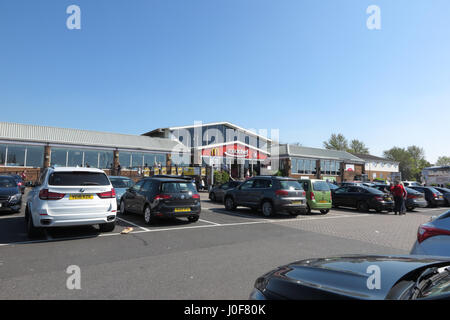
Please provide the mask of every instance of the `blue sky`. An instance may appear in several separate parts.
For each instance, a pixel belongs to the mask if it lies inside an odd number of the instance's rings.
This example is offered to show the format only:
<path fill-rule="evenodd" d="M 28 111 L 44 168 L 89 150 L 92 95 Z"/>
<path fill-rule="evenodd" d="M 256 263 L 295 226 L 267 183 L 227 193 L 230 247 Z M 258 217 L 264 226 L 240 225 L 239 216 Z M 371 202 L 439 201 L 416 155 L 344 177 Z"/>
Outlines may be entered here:
<path fill-rule="evenodd" d="M 39 1 L 1 0 L 0 6 L 0 120 L 4 121 L 134 134 L 140 134 L 158 127 L 192 124 L 196 119 L 204 122 L 229 121 L 246 128 L 266 129 L 279 128 L 282 142 L 299 142 L 305 146 L 319 147 L 333 133 L 342 133 L 349 139 L 358 138 L 367 144 L 372 154 L 378 155 L 393 146 L 405 147 L 414 144 L 424 147 L 428 161 L 434 162 L 440 155 L 450 155 L 450 19 L 450 0 L 339 0 L 146 0 L 121 1 L 89 0 L 43 0 Z M 381 7 L 382 29 L 374 32 L 366 28 L 366 8 L 373 3 Z M 66 9 L 71 3 L 81 7 L 81 30 L 67 30 L 66 25 Z"/>

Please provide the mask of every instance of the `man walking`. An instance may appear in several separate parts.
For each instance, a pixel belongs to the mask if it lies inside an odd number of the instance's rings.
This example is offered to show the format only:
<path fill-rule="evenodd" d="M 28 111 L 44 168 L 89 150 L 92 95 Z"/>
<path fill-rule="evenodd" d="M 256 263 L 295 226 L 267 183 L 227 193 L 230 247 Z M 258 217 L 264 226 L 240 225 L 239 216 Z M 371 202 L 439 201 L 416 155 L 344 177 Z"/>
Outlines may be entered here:
<path fill-rule="evenodd" d="M 405 200 L 407 193 L 405 189 L 402 184 L 401 185 L 399 181 L 395 181 L 393 186 L 391 186 L 390 190 L 394 197 L 395 206 L 394 207 L 394 213 L 397 215 L 405 214 L 406 211 L 405 206 Z"/>

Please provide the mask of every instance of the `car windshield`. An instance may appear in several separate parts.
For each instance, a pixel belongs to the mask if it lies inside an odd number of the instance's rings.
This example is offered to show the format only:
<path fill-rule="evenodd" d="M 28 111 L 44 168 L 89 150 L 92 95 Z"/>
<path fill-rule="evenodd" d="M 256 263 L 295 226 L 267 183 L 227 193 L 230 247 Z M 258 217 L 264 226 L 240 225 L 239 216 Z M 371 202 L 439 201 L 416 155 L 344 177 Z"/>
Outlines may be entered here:
<path fill-rule="evenodd" d="M 316 191 L 330 191 L 330 188 L 328 184 L 324 181 L 317 181 L 313 183 L 313 189 Z"/>
<path fill-rule="evenodd" d="M 102 173 L 92 172 L 79 172 L 75 171 L 73 172 L 55 172 L 50 175 L 49 180 L 49 185 L 56 186 L 105 186 L 110 185 L 109 180 L 106 175 Z"/>
<path fill-rule="evenodd" d="M 114 188 L 127 188 L 132 187 L 134 183 L 133 182 L 132 180 L 128 179 L 115 178 L 111 178 L 110 181 Z"/>
<path fill-rule="evenodd" d="M 0 178 L 0 188 L 13 188 L 17 186 L 15 180 L 11 178 Z"/>
<path fill-rule="evenodd" d="M 281 187 L 282 189 L 289 190 L 303 190 L 303 189 L 300 183 L 294 180 L 282 180 L 280 181 Z"/>
<path fill-rule="evenodd" d="M 187 182 L 163 182 L 161 186 L 161 192 L 166 193 L 190 192 L 197 193 L 196 187 L 195 187 L 193 183 Z"/>

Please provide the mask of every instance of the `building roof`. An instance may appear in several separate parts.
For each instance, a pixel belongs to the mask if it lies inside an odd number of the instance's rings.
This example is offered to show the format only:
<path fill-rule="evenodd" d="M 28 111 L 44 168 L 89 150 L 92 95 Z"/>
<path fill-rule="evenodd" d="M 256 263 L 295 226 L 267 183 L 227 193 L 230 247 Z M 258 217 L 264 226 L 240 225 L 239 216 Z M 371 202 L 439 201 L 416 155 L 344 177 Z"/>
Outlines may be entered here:
<path fill-rule="evenodd" d="M 151 151 L 162 151 L 167 152 L 172 151 L 176 146 L 178 151 L 187 149 L 179 142 L 163 138 L 156 138 L 144 136 L 101 132 L 85 130 L 61 128 L 45 126 L 0 122 L 0 140 L 10 140 L 14 141 L 69 145 L 99 147 L 107 147 L 123 149 L 133 149 Z"/>
<path fill-rule="evenodd" d="M 369 161 L 378 161 L 394 163 L 398 163 L 400 162 L 389 159 L 375 156 L 369 154 L 351 153 L 355 156 L 356 156 L 361 159 Z"/>
<path fill-rule="evenodd" d="M 446 165 L 448 166 L 433 166 L 424 168 L 423 170 L 449 170 L 450 168 L 450 166 Z"/>
<path fill-rule="evenodd" d="M 364 163 L 364 160 L 350 153 L 343 151 L 324 149 L 300 146 L 294 145 L 283 144 L 278 146 L 278 152 L 280 157 L 287 156 L 293 156 L 311 158 L 320 159 L 324 159 L 337 160 L 358 163 Z M 272 156 L 277 153 L 276 146 L 272 146 L 271 151 Z"/>
<path fill-rule="evenodd" d="M 247 134 L 255 136 L 263 139 L 270 142 L 273 141 L 267 137 L 256 133 L 250 130 L 243 128 L 232 123 L 228 122 L 224 121 L 226 122 L 203 123 L 196 124 L 192 125 L 183 126 L 179 126 L 163 128 L 158 128 L 143 134 L 143 135 L 147 136 L 152 134 L 155 133 L 159 133 L 164 131 L 165 130 L 174 131 L 172 130 L 185 129 L 192 128 L 201 126 L 202 127 L 206 126 L 223 125 L 227 126 L 246 133 Z"/>

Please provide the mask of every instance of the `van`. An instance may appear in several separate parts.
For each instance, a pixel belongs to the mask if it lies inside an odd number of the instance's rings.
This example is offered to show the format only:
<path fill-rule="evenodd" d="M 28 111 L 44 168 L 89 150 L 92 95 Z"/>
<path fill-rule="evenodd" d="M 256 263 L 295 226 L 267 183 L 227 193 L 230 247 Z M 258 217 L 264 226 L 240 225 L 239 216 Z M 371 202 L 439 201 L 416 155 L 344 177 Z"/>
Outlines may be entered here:
<path fill-rule="evenodd" d="M 327 182 L 323 180 L 313 179 L 301 179 L 299 181 L 303 188 L 306 193 L 307 207 L 307 213 L 310 214 L 312 210 L 319 210 L 323 214 L 327 214 L 330 210 L 332 206 L 332 197 L 330 188 Z"/>

